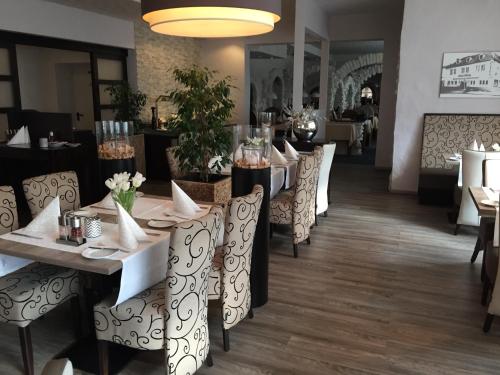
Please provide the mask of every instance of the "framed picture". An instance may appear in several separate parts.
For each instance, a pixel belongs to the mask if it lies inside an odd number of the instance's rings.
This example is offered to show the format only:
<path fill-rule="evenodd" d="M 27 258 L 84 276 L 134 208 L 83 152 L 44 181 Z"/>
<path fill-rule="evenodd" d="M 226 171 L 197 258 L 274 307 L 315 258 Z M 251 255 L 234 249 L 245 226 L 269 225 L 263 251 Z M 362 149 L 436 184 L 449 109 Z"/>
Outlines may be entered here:
<path fill-rule="evenodd" d="M 440 89 L 440 97 L 469 98 L 500 98 L 500 52 L 471 52 L 467 53 L 445 53 L 443 59 Z"/>

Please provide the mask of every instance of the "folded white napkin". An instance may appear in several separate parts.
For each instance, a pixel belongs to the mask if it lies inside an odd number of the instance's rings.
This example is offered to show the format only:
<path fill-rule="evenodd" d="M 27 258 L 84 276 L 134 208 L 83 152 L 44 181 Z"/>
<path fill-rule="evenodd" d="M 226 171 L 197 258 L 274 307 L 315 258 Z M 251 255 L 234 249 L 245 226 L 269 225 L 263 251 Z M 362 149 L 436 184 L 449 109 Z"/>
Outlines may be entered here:
<path fill-rule="evenodd" d="M 140 242 L 148 241 L 148 236 L 144 231 L 127 212 L 120 204 L 116 202 L 116 205 L 118 213 L 118 222 L 119 240 L 121 245 L 129 249 L 136 249 Z"/>
<path fill-rule="evenodd" d="M 479 147 L 478 149 L 478 144 L 476 140 L 474 140 L 474 141 L 469 147 L 469 149 L 474 151 L 478 151 Z"/>
<path fill-rule="evenodd" d="M 492 149 L 495 151 L 500 151 L 500 145 L 498 143 L 494 143 L 496 144 L 493 144 Z"/>
<path fill-rule="evenodd" d="M 23 232 L 30 233 L 35 233 L 47 235 L 56 235 L 58 232 L 58 218 L 61 214 L 60 209 L 60 200 L 58 196 L 52 200 L 47 207 L 34 218 L 23 230 Z"/>
<path fill-rule="evenodd" d="M 285 140 L 285 156 L 290 159 L 294 160 L 298 160 L 299 158 L 299 154 L 291 144 L 289 144 L 289 142 Z"/>
<path fill-rule="evenodd" d="M 485 152 L 486 151 L 485 148 L 484 144 L 482 142 L 479 148 L 479 151 Z"/>
<path fill-rule="evenodd" d="M 111 209 L 115 208 L 115 203 L 113 199 L 112 194 L 110 191 L 105 197 L 99 204 L 100 207 Z"/>
<path fill-rule="evenodd" d="M 190 217 L 195 216 L 197 212 L 201 210 L 199 206 L 177 185 L 173 180 L 172 183 L 172 193 L 174 210 L 184 216 Z"/>
<path fill-rule="evenodd" d="M 30 139 L 29 132 L 26 126 L 24 126 L 19 129 L 15 135 L 8 143 L 8 145 L 29 144 L 30 144 Z"/>
<path fill-rule="evenodd" d="M 286 165 L 287 164 L 287 160 L 275 146 L 273 144 L 272 149 L 271 163 L 272 162 L 274 164 Z"/>

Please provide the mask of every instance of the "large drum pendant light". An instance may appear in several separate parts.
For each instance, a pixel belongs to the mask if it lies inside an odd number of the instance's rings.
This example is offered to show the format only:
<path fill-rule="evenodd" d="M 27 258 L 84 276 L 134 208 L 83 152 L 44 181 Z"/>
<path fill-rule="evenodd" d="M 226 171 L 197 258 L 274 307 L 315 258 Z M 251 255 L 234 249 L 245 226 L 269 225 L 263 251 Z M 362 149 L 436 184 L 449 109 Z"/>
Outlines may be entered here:
<path fill-rule="evenodd" d="M 143 19 L 150 24 L 151 30 L 163 34 L 188 37 L 215 38 L 248 36 L 262 34 L 272 31 L 276 22 L 281 19 L 281 0 L 175 0 L 142 0 L 142 11 Z"/>

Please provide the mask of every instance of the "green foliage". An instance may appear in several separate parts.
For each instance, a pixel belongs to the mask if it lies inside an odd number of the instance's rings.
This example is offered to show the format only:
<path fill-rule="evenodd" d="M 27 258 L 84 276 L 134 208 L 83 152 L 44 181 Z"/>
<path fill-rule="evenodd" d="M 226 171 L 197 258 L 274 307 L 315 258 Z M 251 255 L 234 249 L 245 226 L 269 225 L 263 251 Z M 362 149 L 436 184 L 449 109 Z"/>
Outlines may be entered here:
<path fill-rule="evenodd" d="M 208 181 L 210 173 L 209 162 L 213 157 L 221 156 L 216 162 L 214 168 L 217 173 L 221 172 L 223 166 L 231 162 L 229 155 L 231 148 L 231 133 L 223 127 L 229 118 L 234 107 L 234 102 L 230 99 L 231 77 L 226 77 L 221 80 L 216 80 L 214 76 L 217 72 L 195 66 L 184 69 L 177 69 L 173 71 L 174 78 L 182 87 L 172 91 L 167 94 L 168 99 L 177 106 L 178 110 L 177 116 L 171 122 L 180 133 L 180 139 L 179 146 L 176 150 L 175 155 L 180 161 L 180 168 L 185 172 L 200 171 L 200 181 Z"/>
<path fill-rule="evenodd" d="M 139 116 L 146 103 L 147 95 L 138 90 L 134 92 L 134 91 L 126 81 L 121 83 L 115 84 L 105 90 L 109 92 L 111 99 L 111 103 L 114 107 L 115 115 L 115 121 L 133 121 L 136 130 L 140 127 L 141 123 Z"/>

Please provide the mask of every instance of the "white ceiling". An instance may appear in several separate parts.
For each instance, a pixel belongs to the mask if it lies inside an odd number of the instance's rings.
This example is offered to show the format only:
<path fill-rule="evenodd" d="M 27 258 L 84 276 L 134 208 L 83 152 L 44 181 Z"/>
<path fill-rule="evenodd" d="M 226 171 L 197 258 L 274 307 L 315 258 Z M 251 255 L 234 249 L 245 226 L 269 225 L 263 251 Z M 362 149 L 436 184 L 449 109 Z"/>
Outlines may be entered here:
<path fill-rule="evenodd" d="M 342 14 L 374 13 L 380 13 L 396 9 L 401 9 L 404 5 L 404 0 L 316 0 L 318 3 L 324 10 L 333 15 Z"/>

